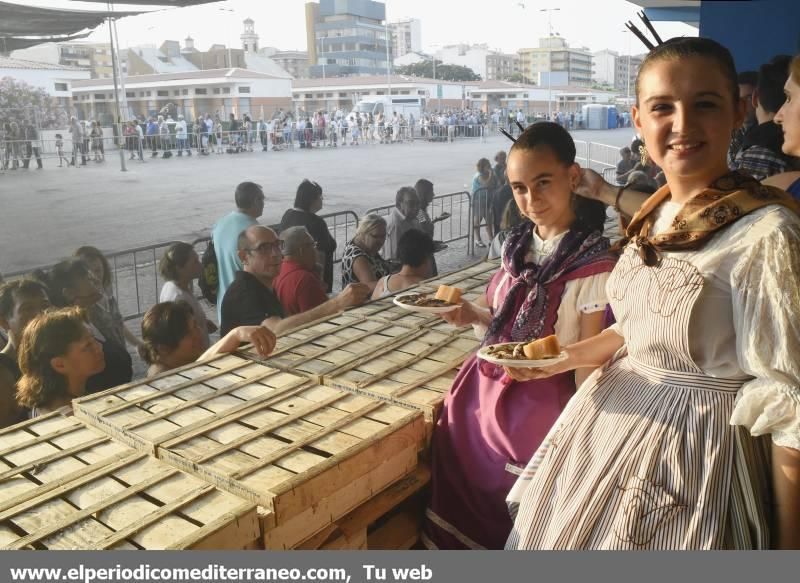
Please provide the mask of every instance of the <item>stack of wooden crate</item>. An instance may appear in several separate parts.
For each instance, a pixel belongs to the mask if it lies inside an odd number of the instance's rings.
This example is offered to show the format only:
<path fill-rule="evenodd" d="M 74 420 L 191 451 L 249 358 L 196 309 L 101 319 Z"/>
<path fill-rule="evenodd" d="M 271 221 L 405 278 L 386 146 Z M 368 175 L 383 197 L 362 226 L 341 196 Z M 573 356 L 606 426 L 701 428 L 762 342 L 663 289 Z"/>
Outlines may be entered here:
<path fill-rule="evenodd" d="M 53 413 L 0 431 L 0 470 L 0 545 L 7 549 L 155 549 L 251 549 L 260 547 L 260 531 L 257 505 L 240 497 L 227 493 L 212 485 L 122 444 L 76 419 Z"/>
<path fill-rule="evenodd" d="M 0 545 L 7 548 L 218 549 L 376 549 L 409 548 L 417 542 L 429 470 L 421 459 L 443 400 L 463 362 L 479 345 L 473 334 L 444 324 L 438 316 L 409 312 L 384 299 L 283 334 L 270 358 L 261 359 L 247 349 L 73 401 L 74 417 L 52 414 L 0 431 Z M 439 283 L 461 286 L 469 300 L 481 293 L 497 263 L 483 263 L 423 284 L 420 289 L 435 290 Z"/>

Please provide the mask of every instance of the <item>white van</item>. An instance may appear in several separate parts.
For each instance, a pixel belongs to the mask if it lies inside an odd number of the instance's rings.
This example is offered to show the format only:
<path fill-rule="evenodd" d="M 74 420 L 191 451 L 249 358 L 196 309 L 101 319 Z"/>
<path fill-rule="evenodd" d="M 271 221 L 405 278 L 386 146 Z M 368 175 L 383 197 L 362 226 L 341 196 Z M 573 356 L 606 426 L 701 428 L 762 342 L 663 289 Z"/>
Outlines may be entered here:
<path fill-rule="evenodd" d="M 351 113 L 354 114 L 357 112 L 362 114 L 371 113 L 375 118 L 379 113 L 383 113 L 386 117 L 391 118 L 394 113 L 402 114 L 407 120 L 411 114 L 418 121 L 424 108 L 424 98 L 420 97 L 408 96 L 371 96 L 364 98 L 357 103 Z"/>

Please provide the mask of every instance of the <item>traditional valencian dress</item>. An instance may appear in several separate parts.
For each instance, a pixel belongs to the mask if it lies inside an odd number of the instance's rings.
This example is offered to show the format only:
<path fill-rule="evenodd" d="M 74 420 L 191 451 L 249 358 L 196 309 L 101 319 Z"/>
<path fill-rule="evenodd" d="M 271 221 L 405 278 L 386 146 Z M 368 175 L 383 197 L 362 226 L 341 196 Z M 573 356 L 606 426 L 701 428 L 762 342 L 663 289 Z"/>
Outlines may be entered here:
<path fill-rule="evenodd" d="M 504 500 L 517 477 L 575 391 L 574 373 L 570 372 L 546 380 L 515 382 L 505 375 L 502 368 L 473 357 L 464 364 L 447 397 L 433 437 L 432 498 L 427 514 L 423 542 L 430 548 L 502 548 L 513 525 Z M 505 242 L 502 268 L 493 276 L 485 296 L 494 316 L 483 345 L 511 341 L 526 341 L 556 333 L 563 343 L 578 341 L 581 314 L 606 310 L 605 284 L 614 264 L 607 239 L 576 222 L 572 229 L 546 242 L 537 236 L 531 223 L 526 221 L 511 232 Z"/>
<path fill-rule="evenodd" d="M 516 522 L 506 547 L 512 549 L 764 549 L 770 547 L 770 444 L 800 449 L 800 272 L 800 221 L 785 193 L 733 172 L 682 206 L 669 202 L 669 187 L 664 187 L 647 200 L 627 231 L 631 239 L 608 282 L 608 297 L 626 346 L 579 389 L 516 483 L 508 501 Z"/>

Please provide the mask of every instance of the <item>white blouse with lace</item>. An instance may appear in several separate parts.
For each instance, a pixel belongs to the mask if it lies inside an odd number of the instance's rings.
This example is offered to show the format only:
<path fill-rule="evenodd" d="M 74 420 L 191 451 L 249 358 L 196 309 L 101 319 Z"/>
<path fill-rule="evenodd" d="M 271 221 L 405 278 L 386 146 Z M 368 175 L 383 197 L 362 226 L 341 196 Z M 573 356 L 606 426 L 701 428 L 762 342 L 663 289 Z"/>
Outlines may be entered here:
<path fill-rule="evenodd" d="M 608 303 L 605 288 L 610 272 L 606 272 L 579 279 L 568 281 L 565 286 L 555 325 L 555 334 L 562 345 L 570 344 L 579 340 L 581 315 L 605 310 Z M 524 260 L 538 265 L 554 252 L 567 232 L 545 241 L 534 231 L 529 252 Z M 499 294 L 504 287 L 505 282 L 510 276 L 505 272 L 502 279 L 496 287 L 495 296 L 489 299 L 493 311 L 498 310 L 501 306 Z M 480 339 L 485 335 L 486 327 L 476 327 L 476 334 Z"/>
<path fill-rule="evenodd" d="M 666 252 L 672 257 L 689 262 L 699 270 L 706 283 L 694 308 L 688 333 L 690 352 L 696 364 L 709 376 L 724 378 L 751 378 L 739 392 L 730 424 L 746 426 L 753 435 L 771 434 L 776 445 L 800 449 L 800 270 L 800 217 L 783 207 L 769 206 L 753 212 L 718 233 L 700 251 Z M 677 203 L 665 202 L 658 209 L 652 233 L 657 234 L 668 228 L 680 208 Z"/>

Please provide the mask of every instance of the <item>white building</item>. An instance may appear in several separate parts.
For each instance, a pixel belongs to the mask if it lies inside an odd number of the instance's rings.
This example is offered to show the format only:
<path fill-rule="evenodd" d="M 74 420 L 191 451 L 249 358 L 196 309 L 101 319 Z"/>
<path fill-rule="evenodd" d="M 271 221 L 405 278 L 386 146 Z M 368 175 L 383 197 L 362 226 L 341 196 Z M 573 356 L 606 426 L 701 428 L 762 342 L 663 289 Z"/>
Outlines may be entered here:
<path fill-rule="evenodd" d="M 395 67 L 407 66 L 423 62 L 428 60 L 432 60 L 431 56 L 418 52 L 409 52 L 404 55 L 394 59 L 393 63 Z"/>
<path fill-rule="evenodd" d="M 339 108 L 350 111 L 357 102 L 371 96 L 388 95 L 387 77 L 381 75 L 320 79 L 295 79 L 292 84 L 292 106 L 294 111 L 303 111 L 307 113 L 320 110 L 333 111 Z M 454 82 L 412 77 L 401 75 L 391 75 L 391 95 L 396 96 L 411 96 L 424 98 L 424 108 L 428 111 L 459 109 L 469 106 L 469 94 L 480 83 L 476 82 Z"/>
<path fill-rule="evenodd" d="M 392 55 L 395 59 L 403 56 L 411 52 L 419 52 L 422 50 L 421 31 L 421 20 L 413 18 L 404 19 L 389 23 L 389 27 L 392 44 Z"/>
<path fill-rule="evenodd" d="M 72 107 L 73 85 L 77 82 L 90 79 L 90 70 L 56 64 L 39 62 L 0 56 L 0 79 L 4 77 L 10 77 L 18 81 L 22 81 L 34 87 L 45 90 L 50 96 L 56 99 L 60 106 L 71 113 Z"/>
<path fill-rule="evenodd" d="M 246 113 L 255 118 L 263 116 L 270 117 L 280 108 L 287 110 L 291 104 L 292 78 L 278 77 L 238 68 L 201 70 L 163 74 L 156 74 L 127 77 L 125 81 L 125 98 L 128 108 L 127 116 L 147 117 L 156 114 L 166 107 L 171 115 L 183 114 L 189 120 L 206 113 L 224 115 L 235 113 L 238 117 Z M 73 85 L 74 103 L 82 112 L 82 117 L 96 119 L 105 122 L 114 111 L 113 85 L 110 80 L 99 80 L 77 81 Z"/>
<path fill-rule="evenodd" d="M 435 58 L 445 64 L 449 64 L 467 67 L 471 69 L 484 80 L 487 78 L 487 57 L 491 52 L 486 44 L 474 45 L 460 44 L 458 45 L 450 45 L 443 47 L 437 51 Z"/>
<path fill-rule="evenodd" d="M 620 55 L 617 52 L 606 49 L 592 53 L 593 81 L 599 84 L 615 87 L 617 74 L 617 63 Z"/>

